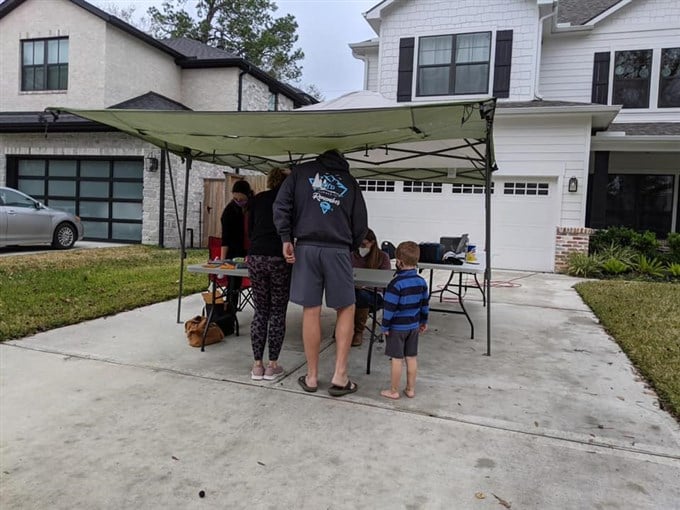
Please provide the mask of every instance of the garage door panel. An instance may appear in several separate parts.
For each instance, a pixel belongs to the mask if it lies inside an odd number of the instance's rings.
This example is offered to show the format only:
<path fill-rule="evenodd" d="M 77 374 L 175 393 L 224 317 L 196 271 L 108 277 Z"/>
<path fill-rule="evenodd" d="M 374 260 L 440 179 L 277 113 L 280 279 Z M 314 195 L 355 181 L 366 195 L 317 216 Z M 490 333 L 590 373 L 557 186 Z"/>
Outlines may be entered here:
<path fill-rule="evenodd" d="M 492 196 L 492 266 L 496 268 L 541 271 L 552 271 L 554 267 L 555 228 L 558 224 L 559 197 L 557 193 L 556 179 L 515 179 L 496 179 Z M 476 244 L 478 252 L 484 250 L 485 230 L 485 217 L 484 194 L 476 192 L 463 193 L 460 184 L 455 194 L 450 187 L 444 187 L 442 193 L 405 193 L 400 191 L 397 184 L 397 191 L 386 193 L 365 193 L 369 216 L 369 226 L 374 229 L 379 241 L 387 240 L 397 243 L 403 240 L 412 240 L 418 242 L 438 241 L 441 236 L 457 236 L 463 233 L 469 234 L 471 244 Z M 514 194 L 505 194 L 506 182 L 511 184 L 509 191 Z"/>
<path fill-rule="evenodd" d="M 39 200 L 51 207 L 68 211 L 81 217 L 83 222 L 85 239 L 140 242 L 143 222 L 143 176 L 144 164 L 142 158 L 136 157 L 71 157 L 47 156 L 34 158 L 24 157 L 13 158 L 14 164 L 9 166 L 17 169 L 15 179 L 19 189 Z"/>

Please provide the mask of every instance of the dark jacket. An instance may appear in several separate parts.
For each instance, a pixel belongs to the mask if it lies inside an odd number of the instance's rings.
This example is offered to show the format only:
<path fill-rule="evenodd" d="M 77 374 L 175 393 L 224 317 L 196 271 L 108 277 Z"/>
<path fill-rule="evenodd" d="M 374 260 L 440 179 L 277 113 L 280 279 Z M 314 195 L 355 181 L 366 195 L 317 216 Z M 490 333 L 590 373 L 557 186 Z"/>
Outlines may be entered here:
<path fill-rule="evenodd" d="M 276 230 L 273 219 L 273 205 L 280 187 L 259 193 L 248 202 L 248 217 L 250 242 L 249 255 L 254 255 L 275 256 L 282 257 L 282 242 Z"/>
<path fill-rule="evenodd" d="M 246 253 L 245 244 L 245 217 L 243 209 L 232 200 L 224 209 L 221 217 L 222 235 L 222 246 L 228 246 L 227 257 L 231 259 L 237 257 L 245 257 Z"/>
<path fill-rule="evenodd" d="M 367 212 L 365 203 L 357 181 L 350 175 L 348 162 L 339 154 L 334 151 L 329 151 L 319 156 L 316 160 L 295 166 L 291 174 L 283 183 L 274 204 L 274 223 L 283 242 L 290 242 L 295 238 L 299 244 L 344 247 L 355 250 L 360 245 L 368 228 Z"/>

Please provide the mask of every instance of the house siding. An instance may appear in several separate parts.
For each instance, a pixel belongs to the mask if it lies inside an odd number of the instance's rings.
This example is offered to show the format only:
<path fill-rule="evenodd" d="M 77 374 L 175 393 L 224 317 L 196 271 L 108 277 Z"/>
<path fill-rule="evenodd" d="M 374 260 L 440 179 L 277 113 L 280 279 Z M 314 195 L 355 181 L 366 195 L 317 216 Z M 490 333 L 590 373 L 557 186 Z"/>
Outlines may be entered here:
<path fill-rule="evenodd" d="M 365 79 L 364 89 L 371 91 L 378 92 L 379 88 L 379 52 L 377 47 L 376 49 L 367 50 L 365 54 Z"/>
<path fill-rule="evenodd" d="M 272 93 L 270 91 L 268 85 L 258 80 L 251 75 L 246 74 L 243 76 L 242 107 L 242 111 L 257 111 L 268 110 L 269 100 Z"/>
<path fill-rule="evenodd" d="M 534 74 L 534 58 L 537 36 L 537 26 L 538 14 L 536 2 L 527 0 L 510 2 L 498 0 L 487 0 L 482 8 L 476 0 L 445 1 L 441 0 L 420 0 L 416 2 L 405 2 L 394 5 L 385 16 L 381 23 L 380 44 L 380 92 L 387 97 L 396 98 L 399 49 L 399 39 L 403 37 L 413 37 L 418 38 L 422 36 L 478 31 L 513 30 L 514 35 L 511 77 L 511 90 L 509 100 L 526 100 L 532 98 Z M 493 68 L 489 77 L 490 84 L 493 84 Z M 414 98 L 414 100 L 432 100 L 432 98 Z M 495 54 L 492 42 L 491 55 Z"/>
<path fill-rule="evenodd" d="M 539 91 L 545 99 L 557 99 L 566 101 L 591 102 L 593 63 L 595 53 L 639 49 L 655 49 L 651 73 L 650 108 L 643 110 L 622 110 L 617 119 L 642 122 L 667 121 L 678 120 L 680 109 L 676 108 L 657 109 L 659 62 L 661 48 L 678 47 L 680 43 L 680 2 L 673 0 L 650 0 L 629 4 L 599 23 L 592 31 L 551 34 L 546 32 L 542 49 Z"/>
<path fill-rule="evenodd" d="M 152 91 L 171 98 L 179 98 L 181 94 L 181 71 L 175 63 L 173 57 L 137 39 L 132 37 L 113 26 L 106 25 L 105 66 L 105 90 L 102 107 L 113 105 L 130 98 Z M 129 57 L 134 54 L 134 58 Z"/>
<path fill-rule="evenodd" d="M 589 157 L 590 125 L 589 117 L 580 116 L 564 119 L 545 116 L 531 118 L 511 117 L 500 114 L 496 117 L 494 138 L 496 154 L 499 171 L 495 174 L 499 177 L 514 176 L 550 177 L 558 180 L 559 186 L 557 190 L 560 196 L 556 198 L 559 210 L 559 225 L 567 227 L 582 226 L 587 189 L 587 177 Z M 577 177 L 580 186 L 576 193 L 569 193 L 566 187 L 570 177 Z"/>
<path fill-rule="evenodd" d="M 234 111 L 238 110 L 238 68 L 213 68 L 211 69 L 183 69 L 182 74 L 181 102 L 186 106 L 192 109 L 201 111 L 205 110 Z"/>

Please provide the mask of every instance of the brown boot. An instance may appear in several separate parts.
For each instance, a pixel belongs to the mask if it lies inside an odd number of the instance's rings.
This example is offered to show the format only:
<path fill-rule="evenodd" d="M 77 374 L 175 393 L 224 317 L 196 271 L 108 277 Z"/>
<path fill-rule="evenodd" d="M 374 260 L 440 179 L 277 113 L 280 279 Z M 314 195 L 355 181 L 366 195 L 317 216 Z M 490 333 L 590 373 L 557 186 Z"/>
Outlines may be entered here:
<path fill-rule="evenodd" d="M 358 346 L 362 345 L 363 341 L 363 334 L 364 330 L 368 317 L 369 308 L 355 308 L 354 323 L 354 335 L 352 341 L 352 346 Z"/>

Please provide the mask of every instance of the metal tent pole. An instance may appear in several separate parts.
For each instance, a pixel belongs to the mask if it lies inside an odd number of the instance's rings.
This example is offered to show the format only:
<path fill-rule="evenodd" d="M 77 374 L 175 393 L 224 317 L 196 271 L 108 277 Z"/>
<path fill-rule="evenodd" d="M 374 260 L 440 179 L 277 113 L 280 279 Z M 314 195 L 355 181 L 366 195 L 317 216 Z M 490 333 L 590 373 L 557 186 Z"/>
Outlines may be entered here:
<path fill-rule="evenodd" d="M 185 158 L 186 163 L 185 170 L 185 182 L 183 206 L 183 214 L 180 236 L 180 263 L 179 286 L 179 292 L 177 314 L 177 323 L 180 323 L 181 303 L 183 292 L 184 259 L 186 258 L 185 247 L 186 249 L 186 235 L 187 213 L 188 202 L 189 178 L 192 162 L 191 154 L 189 153 Z"/>
<path fill-rule="evenodd" d="M 493 117 L 495 106 L 495 100 L 494 105 L 490 110 L 486 110 L 484 116 L 486 123 L 485 158 L 485 206 L 486 214 L 485 221 L 486 225 L 485 230 L 485 248 L 486 268 L 485 291 L 486 295 L 487 343 L 487 356 L 491 356 L 491 256 L 491 175 L 492 171 L 490 159 L 492 147 L 491 142 Z"/>

